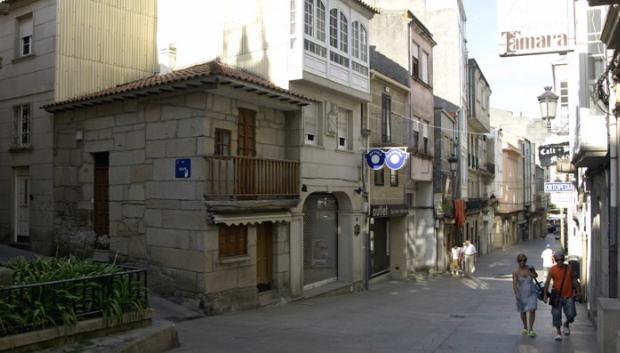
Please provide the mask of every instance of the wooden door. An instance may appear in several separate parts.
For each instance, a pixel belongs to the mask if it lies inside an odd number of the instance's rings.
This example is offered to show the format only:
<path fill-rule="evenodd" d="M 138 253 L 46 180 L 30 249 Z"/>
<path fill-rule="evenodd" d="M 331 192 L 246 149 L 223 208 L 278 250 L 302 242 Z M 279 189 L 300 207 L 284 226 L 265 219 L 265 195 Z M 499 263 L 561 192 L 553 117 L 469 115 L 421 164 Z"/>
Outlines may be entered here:
<path fill-rule="evenodd" d="M 257 226 L 257 283 L 257 287 L 259 291 L 263 291 L 270 290 L 273 277 L 272 273 L 273 259 L 273 224 L 270 222 L 265 222 Z"/>
<path fill-rule="evenodd" d="M 15 205 L 14 239 L 15 242 L 22 243 L 27 243 L 30 239 L 30 223 L 29 221 L 30 211 L 29 207 L 30 203 L 30 177 L 28 168 L 15 168 L 15 177 L 14 181 L 15 189 L 14 197 Z"/>
<path fill-rule="evenodd" d="M 94 188 L 94 230 L 97 237 L 109 235 L 109 178 L 108 155 L 107 153 L 98 153 L 94 155 L 95 163 Z"/>
<path fill-rule="evenodd" d="M 254 157 L 256 155 L 255 138 L 255 112 L 250 110 L 239 108 L 238 133 L 238 156 Z"/>
<path fill-rule="evenodd" d="M 239 108 L 238 133 L 238 156 L 245 157 L 256 157 L 255 134 L 255 112 L 250 110 Z M 255 196 L 257 192 L 256 177 L 256 168 L 255 161 L 251 159 L 240 158 L 236 167 L 237 187 L 236 195 L 251 196 Z"/>

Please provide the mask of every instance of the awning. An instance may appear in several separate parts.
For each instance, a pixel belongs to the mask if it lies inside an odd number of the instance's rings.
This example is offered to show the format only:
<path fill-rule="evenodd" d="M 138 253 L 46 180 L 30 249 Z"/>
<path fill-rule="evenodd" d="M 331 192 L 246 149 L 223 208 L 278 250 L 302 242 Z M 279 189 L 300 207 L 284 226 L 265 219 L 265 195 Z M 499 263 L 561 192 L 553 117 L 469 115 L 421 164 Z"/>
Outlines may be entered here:
<path fill-rule="evenodd" d="M 212 214 L 212 220 L 214 224 L 224 224 L 229 226 L 236 225 L 259 224 L 265 222 L 271 222 L 275 223 L 280 222 L 290 222 L 292 216 L 290 212 L 263 212 L 259 213 L 230 214 Z"/>

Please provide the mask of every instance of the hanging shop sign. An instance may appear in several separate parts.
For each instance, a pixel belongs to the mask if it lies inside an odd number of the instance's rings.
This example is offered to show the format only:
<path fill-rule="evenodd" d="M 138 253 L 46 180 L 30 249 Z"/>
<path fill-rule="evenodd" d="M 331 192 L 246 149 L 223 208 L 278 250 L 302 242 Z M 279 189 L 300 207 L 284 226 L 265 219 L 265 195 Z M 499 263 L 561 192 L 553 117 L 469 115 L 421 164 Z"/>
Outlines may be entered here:
<path fill-rule="evenodd" d="M 391 148 L 386 154 L 385 163 L 387 167 L 393 170 L 398 170 L 402 169 L 405 165 L 409 154 L 405 152 L 399 148 Z"/>
<path fill-rule="evenodd" d="M 382 169 L 385 161 L 386 156 L 384 152 L 380 149 L 371 149 L 366 155 L 366 159 L 367 163 L 371 169 L 376 170 Z"/>
<path fill-rule="evenodd" d="M 575 186 L 573 183 L 567 182 L 545 182 L 544 185 L 544 192 L 547 193 L 568 192 L 576 191 L 575 190 Z"/>
<path fill-rule="evenodd" d="M 551 144 L 540 146 L 538 149 L 540 162 L 543 167 L 554 166 L 560 159 L 569 158 L 569 142 L 562 142 L 564 143 Z"/>
<path fill-rule="evenodd" d="M 574 36 L 573 7 L 573 1 L 563 0 L 498 0 L 497 7 L 497 20 L 499 51 L 499 55 L 503 57 L 527 55 L 535 55 L 571 51 Z"/>

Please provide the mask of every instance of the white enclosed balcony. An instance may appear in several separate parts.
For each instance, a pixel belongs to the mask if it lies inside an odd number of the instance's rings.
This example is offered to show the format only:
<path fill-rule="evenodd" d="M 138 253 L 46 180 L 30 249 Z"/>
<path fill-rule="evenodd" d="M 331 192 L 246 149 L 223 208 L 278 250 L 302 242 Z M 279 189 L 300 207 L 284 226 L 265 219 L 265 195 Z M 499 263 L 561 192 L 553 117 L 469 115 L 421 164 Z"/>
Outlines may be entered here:
<path fill-rule="evenodd" d="M 322 80 L 331 81 L 347 88 L 352 88 L 363 93 L 370 93 L 369 64 L 369 19 L 372 15 L 371 8 L 360 7 L 358 1 L 344 0 L 304 0 L 303 23 L 303 78 L 323 85 Z"/>
<path fill-rule="evenodd" d="M 577 167 L 593 167 L 603 163 L 608 152 L 608 144 L 606 120 L 604 116 L 596 115 L 590 115 L 587 110 L 581 109 L 577 115 L 573 145 L 573 164 Z"/>

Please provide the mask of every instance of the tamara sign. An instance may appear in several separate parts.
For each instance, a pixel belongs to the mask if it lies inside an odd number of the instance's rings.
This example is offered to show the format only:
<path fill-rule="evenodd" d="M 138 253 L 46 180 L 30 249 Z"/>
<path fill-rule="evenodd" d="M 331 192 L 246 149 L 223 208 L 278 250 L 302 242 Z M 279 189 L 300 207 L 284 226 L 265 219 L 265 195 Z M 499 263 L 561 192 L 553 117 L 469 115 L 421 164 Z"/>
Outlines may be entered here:
<path fill-rule="evenodd" d="M 569 21 L 573 16 L 572 0 L 498 0 L 498 10 L 497 17 L 499 52 L 499 56 L 517 56 L 572 51 L 571 41 L 574 32 L 571 25 L 573 21 Z"/>

